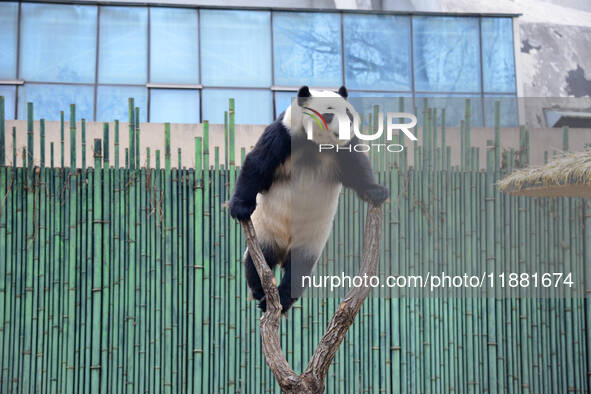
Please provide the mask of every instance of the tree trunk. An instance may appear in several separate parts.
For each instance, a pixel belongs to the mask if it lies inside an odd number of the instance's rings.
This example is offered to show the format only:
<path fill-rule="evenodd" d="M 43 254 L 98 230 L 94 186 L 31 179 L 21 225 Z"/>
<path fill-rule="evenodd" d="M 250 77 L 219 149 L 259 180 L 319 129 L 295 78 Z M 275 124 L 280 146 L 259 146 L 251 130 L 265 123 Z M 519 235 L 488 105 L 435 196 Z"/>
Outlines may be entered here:
<path fill-rule="evenodd" d="M 283 392 L 288 393 L 324 393 L 326 375 L 337 351 L 345 336 L 371 289 L 367 287 L 359 287 L 350 289 L 336 311 L 308 364 L 306 370 L 300 375 L 296 374 L 288 363 L 280 345 L 279 329 L 281 316 L 281 306 L 275 277 L 266 262 L 260 248 L 252 222 L 248 220 L 241 223 L 245 236 L 248 249 L 262 283 L 267 302 L 267 309 L 260 321 L 260 328 L 263 350 L 267 363 Z M 364 238 L 364 251 L 362 263 L 358 275 L 362 276 L 366 274 L 370 276 L 376 275 L 379 261 L 379 244 L 381 236 L 383 214 L 381 206 L 369 208 L 366 220 Z"/>

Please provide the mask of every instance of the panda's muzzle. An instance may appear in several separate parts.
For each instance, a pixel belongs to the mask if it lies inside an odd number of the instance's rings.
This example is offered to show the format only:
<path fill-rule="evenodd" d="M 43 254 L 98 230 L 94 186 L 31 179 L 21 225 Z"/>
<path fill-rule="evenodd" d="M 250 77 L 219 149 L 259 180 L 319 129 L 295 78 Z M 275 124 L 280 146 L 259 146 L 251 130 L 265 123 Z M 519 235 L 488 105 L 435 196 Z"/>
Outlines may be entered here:
<path fill-rule="evenodd" d="M 326 123 L 331 123 L 334 118 L 334 114 L 332 113 L 325 113 L 323 114 L 322 115 L 324 119 L 325 119 Z"/>

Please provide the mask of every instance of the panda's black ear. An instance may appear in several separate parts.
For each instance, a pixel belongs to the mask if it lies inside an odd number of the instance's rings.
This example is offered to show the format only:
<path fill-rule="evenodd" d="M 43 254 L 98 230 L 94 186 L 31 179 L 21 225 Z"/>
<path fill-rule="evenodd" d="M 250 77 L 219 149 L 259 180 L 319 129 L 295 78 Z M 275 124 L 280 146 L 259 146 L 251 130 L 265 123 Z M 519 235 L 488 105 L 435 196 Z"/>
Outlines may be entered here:
<path fill-rule="evenodd" d="M 303 86 L 298 90 L 297 97 L 298 105 L 303 105 L 303 103 L 305 103 L 307 98 L 311 97 L 311 94 L 309 89 L 308 86 Z"/>
<path fill-rule="evenodd" d="M 311 97 L 311 94 L 309 89 L 308 86 L 302 86 L 298 91 L 297 97 Z"/>
<path fill-rule="evenodd" d="M 342 96 L 343 98 L 347 98 L 348 96 L 348 92 L 346 87 L 345 86 L 341 86 L 338 91 L 338 94 Z"/>

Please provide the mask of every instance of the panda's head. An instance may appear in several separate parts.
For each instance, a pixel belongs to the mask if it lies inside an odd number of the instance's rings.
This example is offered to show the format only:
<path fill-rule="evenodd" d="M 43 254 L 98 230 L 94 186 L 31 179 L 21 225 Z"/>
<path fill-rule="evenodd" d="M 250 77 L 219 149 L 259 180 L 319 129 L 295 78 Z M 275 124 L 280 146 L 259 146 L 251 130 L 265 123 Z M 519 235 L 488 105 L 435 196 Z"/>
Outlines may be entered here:
<path fill-rule="evenodd" d="M 302 86 L 298 91 L 296 100 L 293 100 L 292 105 L 285 111 L 283 122 L 292 132 L 302 135 L 318 144 L 324 144 L 343 145 L 348 141 L 339 139 L 339 135 L 340 127 L 349 127 L 352 136 L 352 131 L 354 115 L 354 109 L 347 101 L 348 93 L 346 87 L 342 86 L 336 91 L 328 90 L 320 90 L 310 89 L 306 86 Z"/>

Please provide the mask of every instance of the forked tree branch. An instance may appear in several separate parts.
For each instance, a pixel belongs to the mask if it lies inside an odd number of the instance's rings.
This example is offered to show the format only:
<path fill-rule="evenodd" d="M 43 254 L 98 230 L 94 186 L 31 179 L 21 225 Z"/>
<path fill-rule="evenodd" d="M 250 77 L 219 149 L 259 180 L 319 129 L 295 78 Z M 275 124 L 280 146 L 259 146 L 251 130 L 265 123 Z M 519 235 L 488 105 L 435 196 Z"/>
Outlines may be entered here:
<path fill-rule="evenodd" d="M 267 363 L 283 392 L 288 393 L 320 393 L 324 391 L 326 375 L 337 351 L 371 289 L 363 286 L 350 289 L 336 311 L 308 364 L 306 370 L 300 375 L 296 374 L 290 366 L 285 357 L 280 345 L 279 329 L 281 316 L 281 306 L 275 277 L 267 264 L 260 248 L 252 222 L 248 220 L 241 223 L 249 251 L 261 281 L 267 301 L 267 308 L 260 322 L 260 327 L 263 350 Z M 381 206 L 370 208 L 367 214 L 364 237 L 364 251 L 362 263 L 358 275 L 376 275 L 379 262 L 379 246 L 381 235 L 383 214 Z"/>

